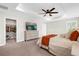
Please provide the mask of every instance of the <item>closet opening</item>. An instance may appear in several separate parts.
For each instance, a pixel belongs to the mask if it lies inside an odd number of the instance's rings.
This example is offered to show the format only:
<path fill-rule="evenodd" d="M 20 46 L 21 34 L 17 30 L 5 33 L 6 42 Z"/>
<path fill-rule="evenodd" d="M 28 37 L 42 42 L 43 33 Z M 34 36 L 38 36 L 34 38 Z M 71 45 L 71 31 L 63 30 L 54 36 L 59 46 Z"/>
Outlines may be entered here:
<path fill-rule="evenodd" d="M 6 43 L 9 43 L 7 44 L 12 43 L 16 42 L 16 20 L 12 19 L 6 18 Z"/>

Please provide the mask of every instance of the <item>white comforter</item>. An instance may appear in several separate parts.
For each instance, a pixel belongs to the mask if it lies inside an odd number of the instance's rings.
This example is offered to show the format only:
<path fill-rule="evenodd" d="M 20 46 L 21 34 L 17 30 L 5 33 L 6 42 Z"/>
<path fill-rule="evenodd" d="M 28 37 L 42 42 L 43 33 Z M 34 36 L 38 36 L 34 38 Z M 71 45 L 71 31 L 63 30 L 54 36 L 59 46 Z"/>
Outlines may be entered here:
<path fill-rule="evenodd" d="M 72 52 L 70 51 L 72 46 L 72 42 L 68 39 L 60 37 L 61 36 L 57 36 L 52 38 L 51 37 L 49 44 L 48 48 L 47 46 L 46 48 L 45 46 L 41 44 L 42 38 L 39 39 L 37 43 L 38 43 L 38 45 L 43 47 L 47 49 L 52 53 L 55 52 L 54 54 L 57 55 L 67 55 Z M 65 53 L 66 52 L 68 53 Z"/>
<path fill-rule="evenodd" d="M 55 37 L 50 39 L 49 46 L 49 48 L 51 44 L 55 46 L 59 46 L 64 48 L 68 48 L 71 49 L 72 45 L 72 43 L 69 39 L 63 38 L 59 36 L 57 36 Z"/>

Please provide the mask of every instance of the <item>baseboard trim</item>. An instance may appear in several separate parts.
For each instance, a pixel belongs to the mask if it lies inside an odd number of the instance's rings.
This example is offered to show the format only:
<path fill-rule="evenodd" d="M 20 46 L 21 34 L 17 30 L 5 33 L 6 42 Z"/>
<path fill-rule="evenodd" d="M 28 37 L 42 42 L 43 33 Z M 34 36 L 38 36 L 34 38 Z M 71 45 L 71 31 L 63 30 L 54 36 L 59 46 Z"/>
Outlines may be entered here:
<path fill-rule="evenodd" d="M 6 43 L 1 43 L 0 46 L 2 46 L 6 45 Z"/>

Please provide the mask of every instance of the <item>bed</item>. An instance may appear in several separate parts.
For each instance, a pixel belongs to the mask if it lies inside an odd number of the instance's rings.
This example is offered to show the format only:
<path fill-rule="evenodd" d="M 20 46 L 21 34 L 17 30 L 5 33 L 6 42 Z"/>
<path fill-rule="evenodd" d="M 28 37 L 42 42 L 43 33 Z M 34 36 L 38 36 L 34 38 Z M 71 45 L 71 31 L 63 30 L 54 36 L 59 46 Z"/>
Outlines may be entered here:
<path fill-rule="evenodd" d="M 39 39 L 37 43 L 39 46 L 40 47 L 41 47 L 48 50 L 49 52 L 55 55 L 60 56 L 70 56 L 71 54 L 72 49 L 72 45 L 75 44 L 72 42 L 77 41 L 77 39 L 79 36 L 78 30 L 77 32 L 76 30 L 74 31 L 70 34 L 69 38 L 62 37 L 61 35 L 53 34 L 44 36 Z"/>
<path fill-rule="evenodd" d="M 50 41 L 48 46 L 44 45 L 41 43 L 42 39 L 42 38 L 39 39 L 37 43 L 39 46 L 40 47 L 41 47 L 48 50 L 49 52 L 55 55 L 60 56 L 62 55 L 63 56 L 71 55 L 71 51 L 72 43 L 69 39 L 63 38 L 58 35 L 59 36 L 52 37 L 54 38 L 50 38 Z"/>

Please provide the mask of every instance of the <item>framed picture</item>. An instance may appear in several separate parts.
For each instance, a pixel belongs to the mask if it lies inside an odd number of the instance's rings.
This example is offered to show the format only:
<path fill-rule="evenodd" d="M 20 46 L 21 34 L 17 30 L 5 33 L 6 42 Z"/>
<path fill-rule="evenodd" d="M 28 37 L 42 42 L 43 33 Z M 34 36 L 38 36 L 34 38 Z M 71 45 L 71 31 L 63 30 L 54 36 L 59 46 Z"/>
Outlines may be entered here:
<path fill-rule="evenodd" d="M 26 30 L 37 30 L 37 24 L 36 23 L 32 23 L 28 22 L 27 24 L 26 22 Z"/>

